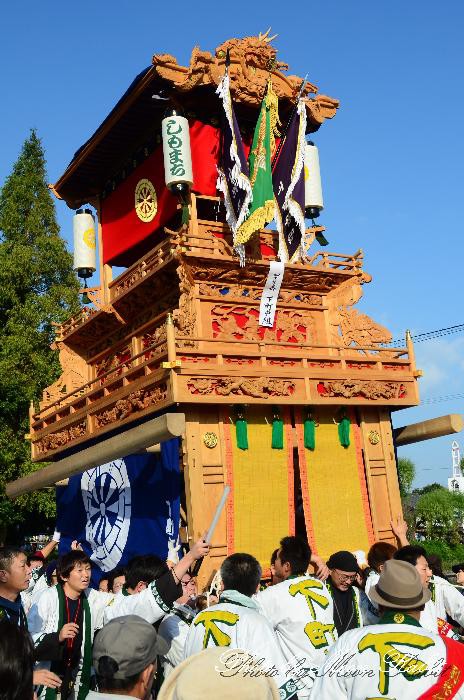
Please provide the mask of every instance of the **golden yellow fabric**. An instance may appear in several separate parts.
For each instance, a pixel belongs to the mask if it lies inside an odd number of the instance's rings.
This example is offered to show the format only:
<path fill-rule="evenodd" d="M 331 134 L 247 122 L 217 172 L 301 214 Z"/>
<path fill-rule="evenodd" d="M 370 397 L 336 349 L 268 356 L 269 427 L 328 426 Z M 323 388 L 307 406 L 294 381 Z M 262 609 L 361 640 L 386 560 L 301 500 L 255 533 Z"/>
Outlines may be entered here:
<path fill-rule="evenodd" d="M 236 447 L 235 427 L 231 425 L 232 468 L 234 515 L 234 551 L 239 552 L 246 552 L 255 556 L 264 568 L 268 568 L 273 550 L 278 547 L 281 538 L 289 534 L 289 526 L 290 512 L 293 512 L 293 504 L 289 505 L 289 487 L 287 437 L 284 429 L 284 449 L 272 449 L 272 415 L 269 409 L 249 406 L 247 410 L 246 417 L 248 425 L 248 450 L 241 450 Z"/>
<path fill-rule="evenodd" d="M 350 446 L 346 449 L 339 444 L 338 427 L 333 421 L 331 412 L 322 415 L 318 415 L 319 424 L 315 431 L 315 451 L 305 449 L 307 468 L 309 497 L 314 536 L 318 554 L 324 558 L 341 549 L 352 551 L 360 549 L 367 552 L 369 548 L 368 535 L 362 495 L 362 486 L 359 476 L 355 438 L 352 425 L 350 433 Z"/>

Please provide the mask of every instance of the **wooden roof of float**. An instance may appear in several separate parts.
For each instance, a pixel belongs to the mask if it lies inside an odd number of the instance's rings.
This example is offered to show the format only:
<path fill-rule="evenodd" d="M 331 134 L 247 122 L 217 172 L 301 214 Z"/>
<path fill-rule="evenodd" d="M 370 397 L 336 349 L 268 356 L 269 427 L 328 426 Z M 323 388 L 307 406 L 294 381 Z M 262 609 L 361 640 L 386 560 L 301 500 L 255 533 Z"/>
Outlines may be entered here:
<path fill-rule="evenodd" d="M 76 153 L 63 174 L 51 188 L 55 195 L 73 208 L 89 202 L 103 191 L 110 178 L 132 160 L 138 149 L 143 149 L 159 129 L 167 98 L 182 106 L 187 114 L 194 113 L 197 118 L 213 123 L 219 112 L 219 103 L 215 91 L 224 73 L 227 50 L 230 54 L 230 84 L 239 122 L 246 127 L 248 121 L 251 132 L 254 127 L 257 110 L 261 104 L 269 75 L 272 75 L 273 87 L 280 100 L 280 118 L 285 120 L 300 89 L 302 78 L 295 75 L 286 75 L 288 65 L 276 59 L 276 50 L 266 35 L 228 40 L 216 48 L 214 55 L 194 47 L 188 67 L 180 66 L 174 56 L 166 54 L 154 54 L 151 65 L 138 75 L 110 113 L 90 138 Z M 335 116 L 339 104 L 338 100 L 319 94 L 316 86 L 307 81 L 304 91 L 308 118 L 307 132 L 316 132 L 325 119 Z M 154 95 L 166 99 L 152 99 Z"/>

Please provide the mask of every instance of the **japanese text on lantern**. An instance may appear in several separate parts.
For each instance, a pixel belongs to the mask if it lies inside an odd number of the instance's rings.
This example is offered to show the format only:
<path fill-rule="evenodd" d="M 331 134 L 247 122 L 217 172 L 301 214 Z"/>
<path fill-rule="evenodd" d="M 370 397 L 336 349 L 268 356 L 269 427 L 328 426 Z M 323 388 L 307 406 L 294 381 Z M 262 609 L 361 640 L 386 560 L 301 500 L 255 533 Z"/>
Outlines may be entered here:
<path fill-rule="evenodd" d="M 183 161 L 182 148 L 183 143 L 182 136 L 183 129 L 181 124 L 174 119 L 168 119 L 166 127 L 166 132 L 168 137 L 167 141 L 169 149 L 170 174 L 173 176 L 178 177 L 184 176 L 186 172 Z"/>

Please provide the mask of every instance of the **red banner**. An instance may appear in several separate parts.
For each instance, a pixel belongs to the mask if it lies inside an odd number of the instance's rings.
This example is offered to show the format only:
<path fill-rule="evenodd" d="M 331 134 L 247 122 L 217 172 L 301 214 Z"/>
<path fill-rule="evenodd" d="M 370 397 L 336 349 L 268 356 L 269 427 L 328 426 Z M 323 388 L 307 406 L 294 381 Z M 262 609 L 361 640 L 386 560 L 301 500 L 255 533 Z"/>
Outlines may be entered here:
<path fill-rule="evenodd" d="M 103 263 L 127 267 L 156 245 L 159 231 L 175 215 L 177 200 L 165 186 L 162 145 L 161 145 L 141 164 L 102 202 L 101 215 L 103 246 Z M 193 121 L 190 126 L 190 135 L 194 183 L 192 188 L 195 193 L 212 196 L 216 195 L 217 165 L 221 130 L 198 121 Z"/>

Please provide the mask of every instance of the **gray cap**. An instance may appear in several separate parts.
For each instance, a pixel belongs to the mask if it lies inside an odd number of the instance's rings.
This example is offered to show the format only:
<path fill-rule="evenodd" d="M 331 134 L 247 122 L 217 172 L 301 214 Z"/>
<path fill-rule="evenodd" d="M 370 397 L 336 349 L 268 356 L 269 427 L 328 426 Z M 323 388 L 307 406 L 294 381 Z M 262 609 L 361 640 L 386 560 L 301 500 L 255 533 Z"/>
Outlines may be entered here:
<path fill-rule="evenodd" d="M 152 663 L 154 662 L 157 656 L 166 653 L 168 649 L 167 643 L 158 635 L 153 626 L 137 615 L 129 615 L 113 619 L 98 632 L 95 638 L 93 649 L 93 665 L 98 675 L 104 678 L 112 678 L 122 680 L 140 673 Z"/>

